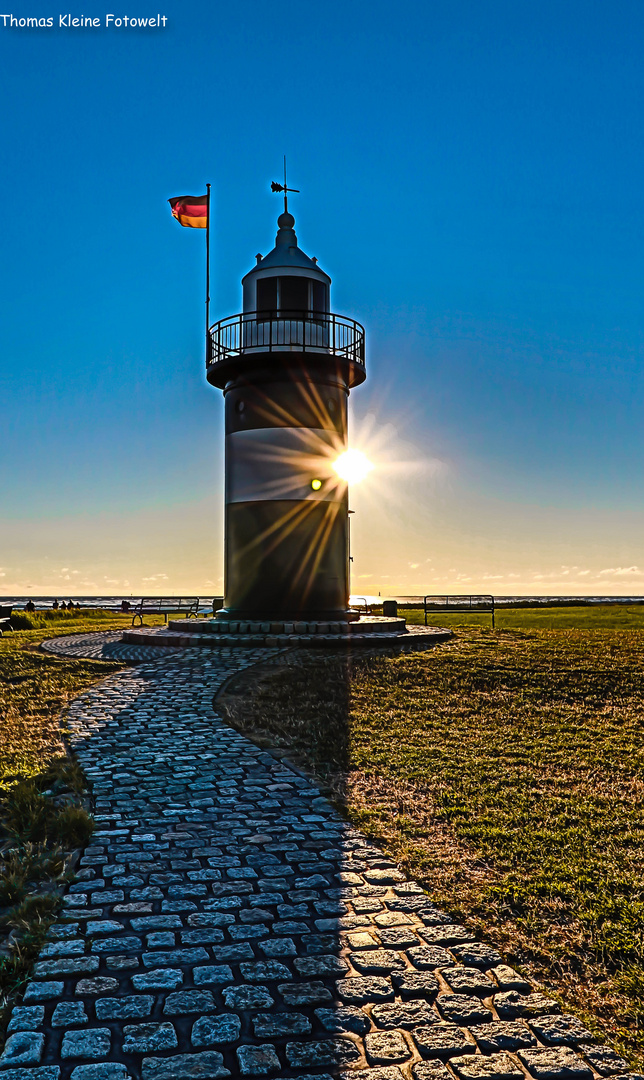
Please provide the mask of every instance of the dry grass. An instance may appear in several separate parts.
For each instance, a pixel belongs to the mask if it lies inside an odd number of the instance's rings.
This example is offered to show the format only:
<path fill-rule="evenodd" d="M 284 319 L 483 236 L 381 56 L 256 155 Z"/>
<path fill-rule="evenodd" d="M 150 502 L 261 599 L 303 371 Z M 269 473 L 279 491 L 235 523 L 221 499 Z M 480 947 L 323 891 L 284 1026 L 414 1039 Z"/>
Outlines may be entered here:
<path fill-rule="evenodd" d="M 638 631 L 589 630 L 507 631 L 463 627 L 453 641 L 424 654 L 354 658 L 307 656 L 303 664 L 263 671 L 257 683 L 247 672 L 221 702 L 236 727 L 287 750 L 331 787 L 347 815 L 421 879 L 435 899 L 502 947 L 509 959 L 543 983 L 638 1064 L 644 1059 L 644 740 L 644 636 Z"/>

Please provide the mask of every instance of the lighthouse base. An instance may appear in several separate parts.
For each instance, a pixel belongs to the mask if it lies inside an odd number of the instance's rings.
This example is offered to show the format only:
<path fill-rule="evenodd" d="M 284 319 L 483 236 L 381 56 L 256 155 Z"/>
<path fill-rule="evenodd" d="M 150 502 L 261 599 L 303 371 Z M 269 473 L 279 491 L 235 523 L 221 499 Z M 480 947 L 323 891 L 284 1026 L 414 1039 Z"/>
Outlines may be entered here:
<path fill-rule="evenodd" d="M 291 647 L 295 646 L 336 648 L 373 646 L 408 651 L 427 648 L 452 636 L 452 631 L 445 628 L 417 626 L 406 627 L 405 619 L 374 616 L 362 616 L 354 622 L 308 620 L 304 621 L 277 621 L 255 622 L 217 618 L 212 620 L 171 620 L 166 627 L 142 628 L 124 631 L 123 641 L 132 644 L 145 644 L 169 647 L 196 647 L 214 649 L 225 647 Z"/>

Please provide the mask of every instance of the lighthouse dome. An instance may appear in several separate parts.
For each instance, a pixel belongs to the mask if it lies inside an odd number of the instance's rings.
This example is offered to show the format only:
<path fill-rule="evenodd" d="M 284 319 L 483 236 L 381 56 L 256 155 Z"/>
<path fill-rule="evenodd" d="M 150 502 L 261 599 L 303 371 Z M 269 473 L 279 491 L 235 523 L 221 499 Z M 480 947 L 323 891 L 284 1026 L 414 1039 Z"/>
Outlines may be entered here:
<path fill-rule="evenodd" d="M 242 278 L 244 312 L 262 311 L 274 313 L 289 312 L 328 312 L 330 308 L 329 288 L 332 280 L 317 264 L 317 260 L 308 256 L 300 249 L 294 229 L 295 219 L 290 213 L 284 212 L 279 216 L 275 246 L 265 257 L 257 256 L 257 265 Z"/>

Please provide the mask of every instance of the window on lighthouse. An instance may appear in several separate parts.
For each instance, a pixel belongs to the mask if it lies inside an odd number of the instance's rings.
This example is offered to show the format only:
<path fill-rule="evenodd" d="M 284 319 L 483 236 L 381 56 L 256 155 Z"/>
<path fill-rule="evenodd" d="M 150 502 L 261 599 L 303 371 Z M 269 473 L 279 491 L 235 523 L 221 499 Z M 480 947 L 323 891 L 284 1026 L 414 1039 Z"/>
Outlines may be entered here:
<path fill-rule="evenodd" d="M 257 280 L 256 305 L 259 320 L 268 320 L 276 317 L 301 319 L 306 316 L 315 318 L 315 314 L 326 313 L 328 304 L 327 299 L 328 291 L 325 283 L 303 277 L 294 276 L 290 277 L 281 277 L 261 278 Z"/>
<path fill-rule="evenodd" d="M 288 318 L 301 318 L 309 311 L 309 280 L 302 277 L 280 277 L 279 282 L 279 314 Z"/>
<path fill-rule="evenodd" d="M 256 304 L 258 316 L 267 319 L 274 318 L 277 311 L 277 278 L 262 278 L 257 281 L 257 300 Z"/>
<path fill-rule="evenodd" d="M 312 313 L 325 313 L 327 309 L 327 286 L 322 282 L 315 280 L 311 280 L 311 300 L 310 309 Z"/>

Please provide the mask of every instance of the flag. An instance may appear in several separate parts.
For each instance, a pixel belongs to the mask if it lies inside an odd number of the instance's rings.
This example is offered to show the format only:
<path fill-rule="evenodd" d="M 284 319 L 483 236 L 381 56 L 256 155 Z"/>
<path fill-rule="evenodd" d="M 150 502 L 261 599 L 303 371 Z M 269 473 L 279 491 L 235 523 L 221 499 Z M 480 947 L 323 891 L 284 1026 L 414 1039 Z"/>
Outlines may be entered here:
<path fill-rule="evenodd" d="M 174 217 L 183 226 L 197 228 L 208 228 L 208 194 L 199 197 L 187 196 L 174 197 L 168 200 Z"/>

